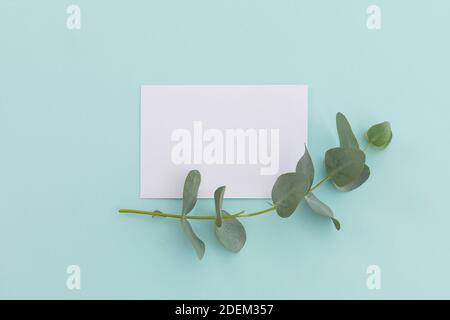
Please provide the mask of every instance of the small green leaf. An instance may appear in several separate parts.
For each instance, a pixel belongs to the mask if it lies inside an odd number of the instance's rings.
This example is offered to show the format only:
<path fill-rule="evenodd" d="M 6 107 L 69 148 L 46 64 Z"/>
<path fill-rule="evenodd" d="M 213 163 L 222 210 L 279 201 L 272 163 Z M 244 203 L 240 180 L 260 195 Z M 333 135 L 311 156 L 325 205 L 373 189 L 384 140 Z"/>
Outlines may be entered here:
<path fill-rule="evenodd" d="M 383 149 L 387 147 L 390 143 L 392 139 L 392 134 L 391 127 L 389 122 L 383 122 L 373 126 L 367 131 L 366 136 L 367 139 L 370 144 L 376 147 Z"/>
<path fill-rule="evenodd" d="M 358 149 L 350 148 L 334 148 L 327 151 L 325 157 L 325 164 L 328 174 L 337 186 L 342 187 L 351 183 L 360 178 L 365 164 L 365 156 L 364 152 Z"/>
<path fill-rule="evenodd" d="M 159 210 L 152 210 L 156 213 L 163 213 Z M 150 217 L 154 218 L 157 217 L 153 215 Z M 160 217 L 159 215 L 158 217 Z"/>
<path fill-rule="evenodd" d="M 313 182 L 314 178 L 314 166 L 312 160 L 308 151 L 307 147 L 305 145 L 305 150 L 303 155 L 299 161 L 298 162 L 296 168 L 296 172 L 302 174 L 309 180 L 309 184 L 308 189 L 310 188 Z"/>
<path fill-rule="evenodd" d="M 198 237 L 193 230 L 191 225 L 187 219 L 183 218 L 181 219 L 180 220 L 182 229 L 189 239 L 197 255 L 197 256 L 200 260 L 203 258 L 205 251 L 205 245 L 203 241 L 198 238 Z"/>
<path fill-rule="evenodd" d="M 341 226 L 339 220 L 337 220 L 337 219 L 333 217 L 334 218 L 331 218 L 332 221 L 337 231 L 338 229 L 338 232 L 341 228 Z"/>
<path fill-rule="evenodd" d="M 245 244 L 246 240 L 246 233 L 245 229 L 239 220 L 235 218 L 227 218 L 222 220 L 222 225 L 220 226 L 215 225 L 215 232 L 216 236 L 221 244 L 227 249 L 233 252 L 237 253 L 242 249 Z M 223 216 L 230 216 L 226 211 L 222 211 Z"/>
<path fill-rule="evenodd" d="M 221 216 L 223 200 L 224 196 L 225 189 L 226 187 L 224 186 L 217 188 L 214 194 L 215 203 L 216 217 L 216 223 L 217 227 L 220 227 L 222 224 L 222 220 Z"/>
<path fill-rule="evenodd" d="M 289 217 L 295 210 L 302 199 L 308 191 L 310 182 L 308 178 L 301 173 L 287 173 L 278 177 L 273 187 L 272 192 L 272 200 L 276 208 L 278 215 L 282 217 Z"/>
<path fill-rule="evenodd" d="M 357 180 L 355 180 L 347 185 L 340 187 L 335 184 L 334 184 L 336 188 L 340 191 L 345 192 L 351 191 L 359 187 L 368 180 L 368 179 L 370 175 L 370 170 L 368 166 L 366 165 L 365 165 L 361 175 Z"/>
<path fill-rule="evenodd" d="M 342 147 L 349 148 L 354 148 L 359 149 L 359 145 L 357 140 L 353 132 L 349 122 L 343 114 L 339 112 L 339 113 L 336 114 L 336 125 L 340 142 L 340 146 Z"/>
<path fill-rule="evenodd" d="M 182 215 L 187 215 L 194 207 L 197 201 L 198 191 L 200 184 L 201 180 L 201 176 L 199 170 L 191 170 L 188 174 L 185 181 L 183 192 Z"/>
<path fill-rule="evenodd" d="M 327 217 L 331 219 L 334 225 L 337 230 L 340 230 L 340 225 L 339 221 L 335 218 L 334 219 L 334 214 L 332 210 L 324 203 L 317 198 L 314 194 L 310 192 L 305 196 L 305 200 L 311 209 L 316 213 L 325 217 Z"/>

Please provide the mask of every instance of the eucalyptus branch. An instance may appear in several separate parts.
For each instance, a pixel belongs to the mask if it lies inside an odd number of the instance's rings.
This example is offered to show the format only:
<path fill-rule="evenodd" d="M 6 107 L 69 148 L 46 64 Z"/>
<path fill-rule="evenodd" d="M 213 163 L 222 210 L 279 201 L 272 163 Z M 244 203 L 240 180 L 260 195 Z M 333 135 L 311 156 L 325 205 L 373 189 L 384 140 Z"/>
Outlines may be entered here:
<path fill-rule="evenodd" d="M 183 189 L 182 210 L 181 214 L 169 213 L 164 213 L 158 210 L 148 211 L 129 209 L 120 209 L 119 213 L 130 213 L 153 216 L 179 219 L 182 229 L 190 240 L 199 258 L 203 257 L 205 250 L 205 245 L 194 232 L 188 220 L 213 220 L 217 238 L 226 249 L 235 252 L 240 252 L 246 241 L 246 233 L 244 227 L 238 220 L 244 218 L 258 216 L 275 211 L 281 218 L 286 218 L 292 215 L 302 200 L 306 202 L 313 212 L 330 219 L 338 231 L 341 227 L 340 222 L 336 219 L 332 210 L 312 193 L 324 184 L 329 181 L 340 191 L 347 192 L 357 188 L 367 181 L 370 175 L 370 170 L 366 163 L 366 151 L 371 147 L 385 149 L 392 139 L 392 131 L 388 121 L 371 126 L 365 135 L 368 143 L 362 151 L 348 121 L 342 113 L 337 113 L 336 118 L 336 124 L 340 143 L 340 147 L 329 149 L 325 155 L 325 165 L 328 175 L 313 186 L 314 174 L 314 164 L 305 145 L 305 152 L 297 164 L 295 172 L 286 173 L 279 176 L 272 189 L 272 199 L 273 205 L 269 208 L 251 213 L 239 212 L 231 215 L 222 208 L 225 190 L 225 186 L 219 187 L 214 194 L 216 215 L 189 215 L 197 203 L 198 192 L 201 180 L 200 172 L 193 170 L 188 173 Z"/>
<path fill-rule="evenodd" d="M 184 215 L 174 214 L 168 213 L 164 213 L 157 211 L 146 211 L 130 209 L 120 209 L 118 213 L 133 213 L 137 214 L 154 216 L 172 218 L 180 219 L 203 220 L 216 220 L 217 216 L 215 215 Z M 240 212 L 236 214 L 227 216 L 223 215 L 221 219 L 234 219 L 238 218 L 255 216 L 270 212 L 275 210 L 275 206 L 267 209 L 260 211 L 254 213 L 244 214 Z"/>
<path fill-rule="evenodd" d="M 148 211 L 129 209 L 120 209 L 118 213 L 130 213 L 153 216 L 180 219 L 205 220 L 216 220 L 217 216 L 215 215 L 189 215 L 191 216 L 176 214 L 169 213 L 165 213 L 158 211 Z M 222 216 L 222 219 L 226 219 L 241 218 L 257 216 L 270 212 L 276 211 L 276 206 L 272 206 L 272 207 L 259 211 L 252 213 L 245 214 L 244 211 L 238 212 L 238 213 L 226 216 Z M 308 191 L 308 194 L 318 188 L 324 183 L 330 179 L 330 176 L 327 176 L 320 181 Z"/>

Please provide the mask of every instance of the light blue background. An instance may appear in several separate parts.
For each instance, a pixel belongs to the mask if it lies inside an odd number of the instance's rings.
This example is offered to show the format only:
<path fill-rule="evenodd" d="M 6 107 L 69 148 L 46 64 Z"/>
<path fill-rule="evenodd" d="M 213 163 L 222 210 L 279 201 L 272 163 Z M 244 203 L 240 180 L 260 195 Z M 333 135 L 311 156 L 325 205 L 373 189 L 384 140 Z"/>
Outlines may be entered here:
<path fill-rule="evenodd" d="M 450 207 L 448 199 L 450 124 L 449 86 L 450 28 L 450 1 L 390 1 L 244 0 L 74 1 L 83 10 L 81 31 L 66 30 L 66 8 L 72 1 L 1 1 L 0 6 L 0 211 L 0 298 L 231 298 L 235 299 L 256 298 L 450 298 Z M 343 195 L 327 184 L 316 194 L 333 208 L 343 227 L 337 233 L 329 221 L 311 213 L 304 205 L 290 219 L 281 219 L 273 214 L 243 220 L 249 237 L 245 248 L 237 255 L 224 251 L 215 240 L 211 223 L 194 222 L 194 227 L 207 244 L 205 259 L 199 262 L 175 220 L 116 214 L 120 207 L 180 211 L 180 201 L 139 200 L 139 86 L 145 84 L 310 84 L 309 144 L 319 177 L 323 176 L 322 160 L 325 150 L 338 144 L 334 121 L 336 111 L 345 112 L 359 138 L 372 123 L 390 120 L 395 134 L 391 146 L 383 152 L 370 150 L 367 157 L 373 176 L 362 188 Z M 69 291 L 66 287 L 66 267 L 72 263 L 82 266 L 82 291 Z M 382 8 L 382 30 L 370 32 L 366 27 L 366 7 L 374 3 Z M 372 292 L 366 288 L 366 268 L 373 263 L 382 268 L 382 290 Z M 226 201 L 226 209 L 255 211 L 266 207 L 265 201 Z M 197 211 L 206 212 L 214 206 L 211 201 L 201 201 Z"/>

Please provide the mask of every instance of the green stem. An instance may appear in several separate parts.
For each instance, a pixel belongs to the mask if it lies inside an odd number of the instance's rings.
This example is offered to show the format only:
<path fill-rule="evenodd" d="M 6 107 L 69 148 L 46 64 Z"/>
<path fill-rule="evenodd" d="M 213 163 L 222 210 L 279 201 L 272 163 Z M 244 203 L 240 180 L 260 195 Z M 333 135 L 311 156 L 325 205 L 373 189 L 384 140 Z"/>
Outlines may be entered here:
<path fill-rule="evenodd" d="M 130 209 L 120 209 L 118 213 L 133 213 L 137 214 L 155 216 L 172 218 L 181 219 L 204 220 L 216 220 L 216 215 L 203 215 L 199 216 L 189 215 L 184 215 L 184 216 L 177 214 L 166 213 L 151 211 L 146 211 Z M 242 211 L 232 215 L 223 215 L 222 219 L 240 218 L 256 216 L 277 210 L 275 206 L 259 211 L 252 213 L 245 214 L 244 211 Z M 307 193 L 310 193 L 317 189 L 331 178 L 330 176 L 326 176 L 310 189 Z M 363 150 L 363 152 L 367 152 L 371 145 L 369 142 Z"/>
<path fill-rule="evenodd" d="M 120 209 L 118 213 L 133 213 L 138 214 L 155 216 L 182 219 L 205 220 L 215 220 L 217 216 L 213 215 L 205 215 L 201 216 L 187 215 L 183 216 L 178 214 L 164 213 L 157 212 L 153 211 L 146 211 L 130 209 Z M 227 216 L 223 215 L 221 219 L 228 219 L 235 218 L 248 217 L 260 215 L 268 212 L 275 211 L 275 206 L 270 208 L 257 212 L 246 214 L 242 214 L 241 212 L 236 214 Z"/>
<path fill-rule="evenodd" d="M 118 213 L 133 213 L 137 214 L 164 217 L 180 219 L 205 220 L 216 220 L 216 215 L 199 215 L 201 216 L 187 215 L 183 216 L 178 214 L 164 213 L 152 211 L 146 211 L 130 209 L 120 209 Z M 240 218 L 258 216 L 270 212 L 275 211 L 276 207 L 272 205 L 272 207 L 259 211 L 252 213 L 245 214 L 243 211 L 232 215 L 227 216 L 223 215 L 222 219 Z M 319 187 L 329 179 L 329 177 L 325 177 L 313 187 L 312 187 L 308 193 L 314 190 Z"/>
<path fill-rule="evenodd" d="M 330 176 L 327 176 L 320 181 L 314 186 L 310 189 L 308 193 L 309 193 L 320 187 L 321 185 L 330 179 Z"/>

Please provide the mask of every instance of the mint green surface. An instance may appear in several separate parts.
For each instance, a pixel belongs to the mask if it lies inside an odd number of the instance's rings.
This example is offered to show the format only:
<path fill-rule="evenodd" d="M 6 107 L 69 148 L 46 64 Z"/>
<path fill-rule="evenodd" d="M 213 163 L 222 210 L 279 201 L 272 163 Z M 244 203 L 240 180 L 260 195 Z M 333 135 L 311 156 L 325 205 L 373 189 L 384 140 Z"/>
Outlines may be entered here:
<path fill-rule="evenodd" d="M 450 115 L 449 88 L 450 61 L 450 1 L 375 0 L 382 10 L 382 30 L 373 32 L 366 28 L 366 9 L 373 1 L 223 0 L 19 1 L 0 1 L 0 298 L 121 298 L 156 299 L 343 298 L 369 299 L 392 298 L 450 298 L 450 205 L 449 199 Z M 141 84 L 308 84 L 310 88 L 309 121 L 309 148 L 319 179 L 324 175 L 323 159 L 326 149 L 338 145 L 334 113 L 345 112 L 362 146 L 364 130 L 374 123 L 389 120 L 395 136 L 387 150 L 367 152 L 372 175 L 365 185 L 350 193 L 339 193 L 329 183 L 314 193 L 331 207 L 343 226 L 338 233 L 330 221 L 312 213 L 305 204 L 288 219 L 280 219 L 276 213 L 241 220 L 247 229 L 247 244 L 238 255 L 224 250 L 214 237 L 213 222 L 193 221 L 193 227 L 206 244 L 205 258 L 200 263 L 176 220 L 116 213 L 120 207 L 180 212 L 182 202 L 139 200 L 139 95 Z M 66 266 L 74 264 L 82 267 L 82 288 L 78 292 L 66 289 Z M 66 30 L 66 7 L 73 2 L 81 7 L 82 30 Z M 265 209 L 265 201 L 224 200 L 226 211 Z M 381 291 L 366 289 L 366 268 L 374 263 L 382 269 Z M 197 211 L 214 213 L 214 201 L 199 201 Z"/>

